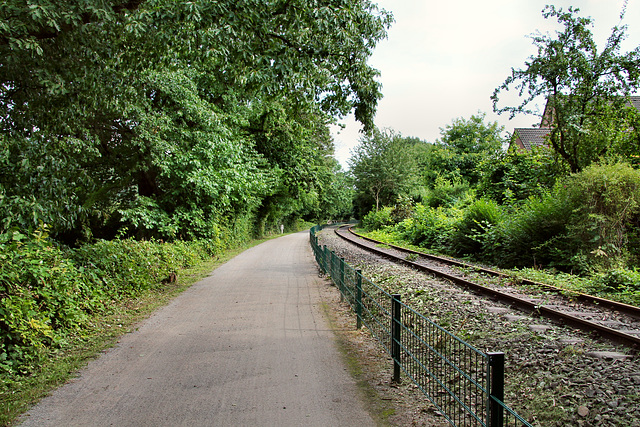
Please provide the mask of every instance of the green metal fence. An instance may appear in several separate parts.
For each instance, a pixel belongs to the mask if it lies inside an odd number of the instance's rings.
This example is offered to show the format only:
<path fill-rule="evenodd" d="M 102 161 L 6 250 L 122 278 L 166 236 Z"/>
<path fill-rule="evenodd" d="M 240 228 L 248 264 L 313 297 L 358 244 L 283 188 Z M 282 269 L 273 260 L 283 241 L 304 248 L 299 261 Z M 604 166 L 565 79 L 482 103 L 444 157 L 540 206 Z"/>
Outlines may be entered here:
<path fill-rule="evenodd" d="M 392 295 L 361 275 L 361 271 L 351 267 L 326 246 L 320 247 L 316 234 L 323 226 L 315 226 L 310 231 L 310 239 L 316 260 L 322 271 L 329 276 L 340 291 L 341 297 L 349 303 L 356 314 L 356 327 L 366 326 L 393 359 L 393 377 L 398 383 L 402 372 L 415 383 L 436 408 L 454 426 L 485 426 L 489 427 L 522 426 L 531 427 L 528 423 L 503 403 L 504 377 L 504 353 L 483 353 L 447 331 L 402 302 L 400 295 Z"/>

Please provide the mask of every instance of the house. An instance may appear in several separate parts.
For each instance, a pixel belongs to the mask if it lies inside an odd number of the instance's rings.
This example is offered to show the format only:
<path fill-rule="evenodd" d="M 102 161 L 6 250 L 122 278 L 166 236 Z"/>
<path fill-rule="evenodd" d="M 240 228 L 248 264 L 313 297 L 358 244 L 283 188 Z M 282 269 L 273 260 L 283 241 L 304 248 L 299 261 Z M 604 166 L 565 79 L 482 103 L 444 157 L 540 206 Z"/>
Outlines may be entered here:
<path fill-rule="evenodd" d="M 514 135 L 515 138 L 512 144 L 514 144 L 520 149 L 529 151 L 536 146 L 547 146 L 546 138 L 549 134 L 551 130 L 548 128 L 514 128 Z"/>
<path fill-rule="evenodd" d="M 539 127 L 535 128 L 515 128 L 513 134 L 514 138 L 512 142 L 519 149 L 529 151 L 534 147 L 539 146 L 547 146 L 547 137 L 551 131 L 551 111 L 549 111 L 549 104 L 548 101 Z M 640 112 L 640 96 L 630 96 L 630 104 Z"/>

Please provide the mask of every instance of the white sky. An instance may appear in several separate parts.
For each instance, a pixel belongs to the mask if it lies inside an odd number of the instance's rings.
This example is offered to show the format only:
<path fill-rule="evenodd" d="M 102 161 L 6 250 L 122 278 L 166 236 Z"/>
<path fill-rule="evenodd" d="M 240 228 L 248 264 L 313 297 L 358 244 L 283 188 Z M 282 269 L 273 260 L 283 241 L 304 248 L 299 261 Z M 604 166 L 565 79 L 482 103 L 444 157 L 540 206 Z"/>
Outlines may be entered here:
<path fill-rule="evenodd" d="M 510 133 L 514 127 L 530 127 L 540 120 L 535 116 L 517 116 L 510 121 L 507 114 L 494 115 L 490 98 L 495 88 L 501 85 L 511 72 L 511 68 L 523 68 L 525 60 L 536 52 L 529 35 L 537 32 L 552 33 L 561 28 L 555 19 L 545 20 L 540 13 L 546 4 L 553 4 L 566 10 L 571 6 L 580 8 L 580 16 L 590 16 L 595 20 L 592 29 L 599 48 L 603 47 L 612 27 L 619 24 L 624 0 L 473 0 L 376 0 L 379 6 L 394 13 L 395 22 L 388 33 L 388 38 L 379 43 L 369 63 L 381 72 L 380 80 L 384 97 L 380 102 L 375 122 L 379 128 L 391 128 L 405 136 L 412 136 L 431 142 L 440 138 L 440 130 L 457 118 L 468 118 L 480 111 L 486 113 L 486 121 L 497 121 Z M 340 122 L 347 125 L 346 129 L 338 133 L 337 126 L 333 131 L 336 149 L 336 157 L 345 168 L 352 148 L 358 143 L 360 126 L 351 117 Z M 627 37 L 621 52 L 626 52 L 640 45 L 640 0 L 628 0 L 625 18 L 622 23 L 627 25 Z M 517 98 L 512 102 L 501 101 L 501 105 L 517 105 Z"/>

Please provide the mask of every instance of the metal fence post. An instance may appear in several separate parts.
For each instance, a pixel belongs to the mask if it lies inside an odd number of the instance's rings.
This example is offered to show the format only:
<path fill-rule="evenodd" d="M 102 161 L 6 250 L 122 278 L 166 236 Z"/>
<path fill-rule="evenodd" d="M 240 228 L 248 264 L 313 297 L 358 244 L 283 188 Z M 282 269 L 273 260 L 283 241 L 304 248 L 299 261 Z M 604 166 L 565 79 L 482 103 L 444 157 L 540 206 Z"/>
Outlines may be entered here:
<path fill-rule="evenodd" d="M 327 271 L 327 246 L 325 245 L 323 245 L 322 254 L 322 265 L 323 271 L 326 275 Z"/>
<path fill-rule="evenodd" d="M 356 311 L 357 321 L 356 328 L 361 330 L 362 324 L 362 270 L 359 268 L 356 272 Z"/>
<path fill-rule="evenodd" d="M 341 302 L 345 301 L 344 300 L 344 295 L 345 291 L 344 280 L 345 276 L 344 275 L 345 266 L 345 262 L 343 257 L 340 257 L 340 269 L 339 282 L 339 286 L 341 298 Z"/>
<path fill-rule="evenodd" d="M 400 357 L 401 321 L 401 296 L 398 294 L 392 294 L 392 320 L 391 324 L 392 346 L 392 356 L 394 364 L 393 381 L 399 384 L 400 380 Z"/>
<path fill-rule="evenodd" d="M 335 261 L 335 256 L 333 251 L 329 249 L 328 248 L 329 264 L 329 273 L 331 277 L 332 282 L 335 286 L 335 277 L 336 279 L 335 272 L 335 265 L 334 267 Z"/>
<path fill-rule="evenodd" d="M 489 420 L 488 425 L 491 427 L 502 427 L 504 417 L 503 406 L 494 400 L 496 399 L 504 403 L 504 367 L 505 355 L 501 352 L 497 352 L 493 353 L 486 353 L 489 359 L 490 373 L 490 385 L 489 408 Z"/>
<path fill-rule="evenodd" d="M 336 284 L 336 279 L 335 254 L 332 250 L 328 248 L 330 261 L 330 272 L 332 280 L 333 283 Z"/>
<path fill-rule="evenodd" d="M 327 272 L 328 275 L 332 274 L 331 273 L 331 252 L 329 248 L 325 246 L 325 260 Z"/>

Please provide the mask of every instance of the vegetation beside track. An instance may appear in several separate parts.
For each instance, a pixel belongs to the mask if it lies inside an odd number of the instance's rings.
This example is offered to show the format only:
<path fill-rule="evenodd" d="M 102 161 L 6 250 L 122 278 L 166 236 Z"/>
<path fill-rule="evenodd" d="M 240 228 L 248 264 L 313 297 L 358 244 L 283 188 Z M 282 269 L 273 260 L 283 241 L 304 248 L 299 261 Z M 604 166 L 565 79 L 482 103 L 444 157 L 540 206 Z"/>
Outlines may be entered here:
<path fill-rule="evenodd" d="M 497 351 L 505 353 L 505 402 L 534 426 L 619 426 L 630 420 L 640 420 L 640 397 L 637 392 L 640 381 L 638 359 L 634 350 L 596 337 L 579 330 L 542 318 L 513 310 L 507 311 L 513 318 L 509 319 L 501 312 L 492 312 L 489 308 L 510 308 L 506 305 L 480 297 L 469 291 L 443 284 L 429 275 L 402 265 L 381 261 L 379 257 L 358 249 L 329 230 L 322 230 L 319 243 L 327 246 L 354 268 L 361 269 L 363 275 L 391 294 L 400 294 L 404 303 L 414 308 L 434 322 L 482 351 Z M 596 357 L 592 353 L 613 351 L 632 356 L 623 361 Z"/>
<path fill-rule="evenodd" d="M 563 272 L 556 269 L 530 268 L 521 268 L 509 269 L 501 268 L 501 272 L 512 277 L 514 281 L 525 279 L 547 284 L 558 288 L 587 294 L 640 307 L 640 289 L 638 285 L 640 278 L 635 271 L 622 272 L 616 271 L 611 272 L 607 275 L 600 275 L 584 276 Z M 418 246 L 412 244 L 400 235 L 388 229 L 384 230 L 367 231 L 362 229 L 353 229 L 360 235 L 379 241 L 383 244 L 389 244 L 429 254 L 446 256 L 451 254 L 444 254 Z M 489 267 L 498 271 L 494 266 Z"/>

